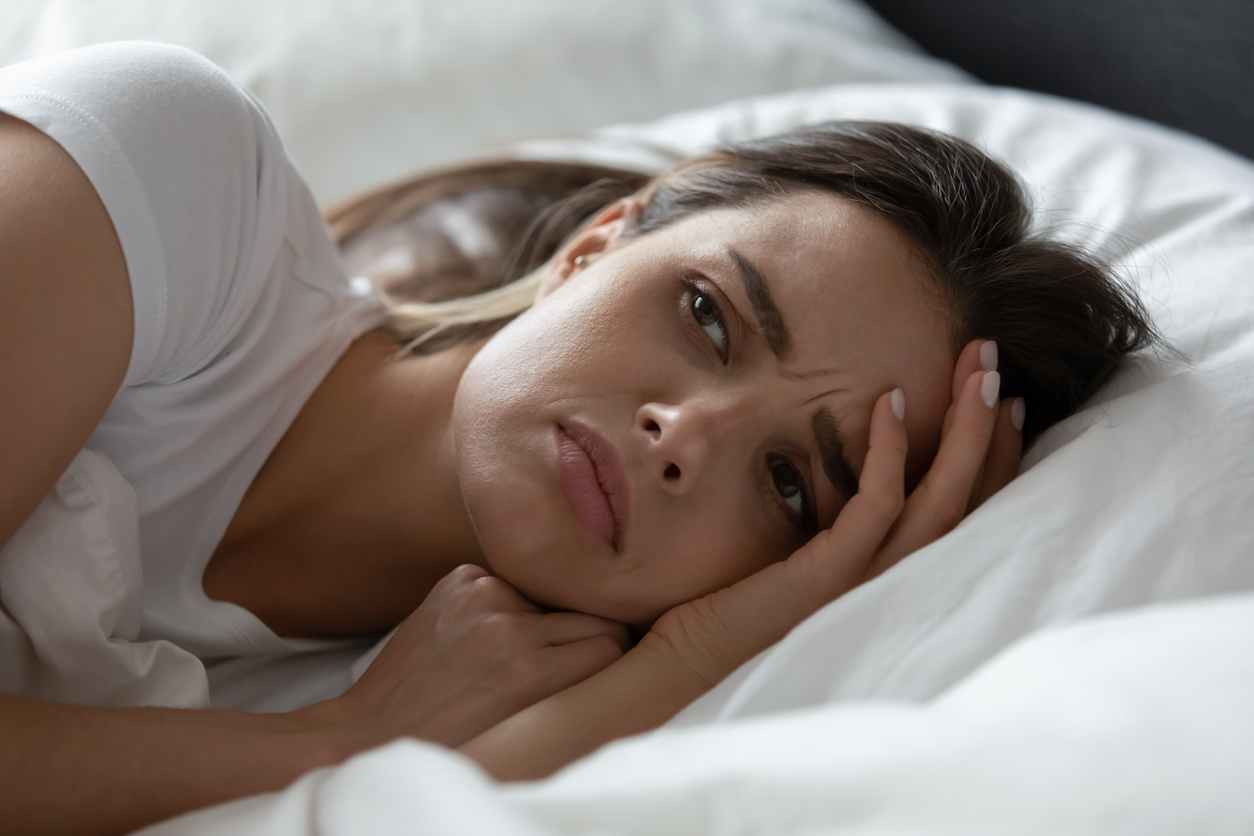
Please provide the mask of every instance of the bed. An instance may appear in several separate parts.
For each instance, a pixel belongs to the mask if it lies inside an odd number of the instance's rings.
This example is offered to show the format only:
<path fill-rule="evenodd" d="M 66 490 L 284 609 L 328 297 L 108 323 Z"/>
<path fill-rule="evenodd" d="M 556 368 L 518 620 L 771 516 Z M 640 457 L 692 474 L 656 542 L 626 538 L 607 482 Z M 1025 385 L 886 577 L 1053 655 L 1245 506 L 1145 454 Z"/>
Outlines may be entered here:
<path fill-rule="evenodd" d="M 89 0 L 18 0 L 0 37 L 0 63 L 97 41 L 133 37 L 173 41 L 200 50 L 250 85 L 270 109 L 289 149 L 325 204 L 424 166 L 484 155 L 591 160 L 656 171 L 710 145 L 834 117 L 897 120 L 945 130 L 975 142 L 1023 174 L 1050 229 L 1112 260 L 1137 286 L 1174 350 L 1136 358 L 1077 414 L 1050 429 L 1028 452 L 1019 478 L 942 539 L 816 614 L 657 732 L 612 744 L 545 781 L 501 787 L 453 752 L 402 740 L 300 779 L 285 791 L 211 808 L 150 828 L 150 834 L 474 833 L 523 834 L 1249 833 L 1254 828 L 1254 499 L 1254 170 L 1243 112 L 1223 121 L 1224 102 L 1248 101 L 1249 75 L 1233 77 L 1201 122 L 1186 124 L 1213 141 L 1097 106 L 983 83 L 955 64 L 930 56 L 856 0 L 601 3 L 402 2 L 93 2 Z M 343 691 L 370 645 L 360 642 L 287 657 L 220 660 L 204 674 L 212 704 L 258 711 L 292 708 Z M 923 4 L 880 2 L 886 16 L 926 43 L 938 27 Z M 1219 4 L 1208 25 L 1244 20 L 1234 4 Z M 1156 117 L 1173 122 L 1165 93 Z M 1125 109 L 1146 113 L 1144 94 Z M 929 47 L 961 61 L 968 52 Z"/>

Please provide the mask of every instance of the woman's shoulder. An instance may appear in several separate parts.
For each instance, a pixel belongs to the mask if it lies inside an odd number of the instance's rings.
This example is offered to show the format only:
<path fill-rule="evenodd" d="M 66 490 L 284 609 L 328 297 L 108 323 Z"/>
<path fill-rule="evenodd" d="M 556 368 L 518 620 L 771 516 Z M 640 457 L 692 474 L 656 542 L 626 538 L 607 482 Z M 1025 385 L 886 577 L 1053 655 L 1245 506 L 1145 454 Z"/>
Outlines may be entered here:
<path fill-rule="evenodd" d="M 289 159 L 263 108 L 244 87 L 202 57 L 179 47 L 122 42 L 48 56 L 0 70 L 0 109 L 42 131 L 68 152 L 98 195 L 120 244 L 133 300 L 134 332 L 125 378 L 87 445 L 106 454 L 137 493 L 147 613 L 159 613 L 195 646 L 219 651 L 240 633 L 231 619 L 214 615 L 199 589 L 199 571 L 251 479 L 313 389 L 353 338 L 379 321 L 375 302 L 346 281 L 315 201 Z"/>
<path fill-rule="evenodd" d="M 88 177 L 108 212 L 124 252 L 135 306 L 135 332 L 126 386 L 188 374 L 217 352 L 258 297 L 269 266 L 278 253 L 286 223 L 290 167 L 267 116 L 248 91 L 207 60 L 182 47 L 122 41 L 41 57 L 0 71 L 0 109 L 39 128 L 63 146 Z"/>
<path fill-rule="evenodd" d="M 0 100 L 11 114 L 16 109 L 31 112 L 35 126 L 60 134 L 75 131 L 97 140 L 104 134 L 114 134 L 123 146 L 149 128 L 168 134 L 170 123 L 192 122 L 187 128 L 216 124 L 227 130 L 251 116 L 250 111 L 265 113 L 250 92 L 212 61 L 185 47 L 150 41 L 116 41 L 42 55 L 0 68 Z M 197 135 L 188 131 L 184 138 L 213 142 L 215 133 Z M 44 108 L 22 105 L 22 101 L 44 103 Z M 72 123 L 62 125 L 55 118 L 57 112 Z"/>

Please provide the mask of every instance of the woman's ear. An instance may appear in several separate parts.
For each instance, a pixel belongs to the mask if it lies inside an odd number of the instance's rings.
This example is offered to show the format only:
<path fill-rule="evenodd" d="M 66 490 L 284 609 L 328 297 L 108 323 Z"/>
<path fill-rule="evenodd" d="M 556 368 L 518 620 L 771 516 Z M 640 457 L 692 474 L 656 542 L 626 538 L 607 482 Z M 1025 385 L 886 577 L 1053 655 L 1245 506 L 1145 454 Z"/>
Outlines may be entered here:
<path fill-rule="evenodd" d="M 541 269 L 542 273 L 536 299 L 541 299 L 584 270 L 599 256 L 608 251 L 622 236 L 624 232 L 635 225 L 642 211 L 642 204 L 632 196 L 606 206 L 565 243 Z"/>

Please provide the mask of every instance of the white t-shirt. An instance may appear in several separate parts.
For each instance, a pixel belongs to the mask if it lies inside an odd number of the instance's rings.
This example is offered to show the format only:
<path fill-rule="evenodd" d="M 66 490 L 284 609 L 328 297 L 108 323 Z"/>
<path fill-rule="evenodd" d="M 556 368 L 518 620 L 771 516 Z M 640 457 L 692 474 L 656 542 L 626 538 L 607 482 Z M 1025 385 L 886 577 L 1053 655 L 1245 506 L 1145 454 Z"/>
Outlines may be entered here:
<path fill-rule="evenodd" d="M 134 302 L 134 343 L 124 383 L 86 446 L 107 456 L 136 491 L 143 576 L 143 616 L 139 640 L 166 639 L 204 658 L 280 652 L 309 645 L 281 639 L 243 608 L 207 599 L 200 584 L 203 571 L 251 482 L 304 403 L 352 341 L 381 322 L 382 310 L 365 281 L 348 281 L 315 201 L 285 152 L 265 112 L 249 92 L 205 59 L 179 47 L 131 42 L 97 46 L 29 61 L 0 70 L 0 109 L 39 128 L 63 146 L 86 173 L 106 207 L 124 251 Z"/>

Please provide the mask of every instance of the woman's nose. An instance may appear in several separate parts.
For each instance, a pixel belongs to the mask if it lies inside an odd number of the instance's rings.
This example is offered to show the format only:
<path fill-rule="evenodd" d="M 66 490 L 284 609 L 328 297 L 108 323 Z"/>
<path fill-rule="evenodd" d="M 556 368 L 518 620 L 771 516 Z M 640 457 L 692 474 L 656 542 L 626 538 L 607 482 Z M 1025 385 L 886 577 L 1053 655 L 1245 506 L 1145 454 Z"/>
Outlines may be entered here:
<path fill-rule="evenodd" d="M 711 461 L 716 421 L 712 411 L 694 403 L 682 406 L 648 403 L 639 408 L 636 415 L 636 429 L 644 434 L 647 458 L 665 490 L 677 494 L 685 492 L 696 483 Z"/>

